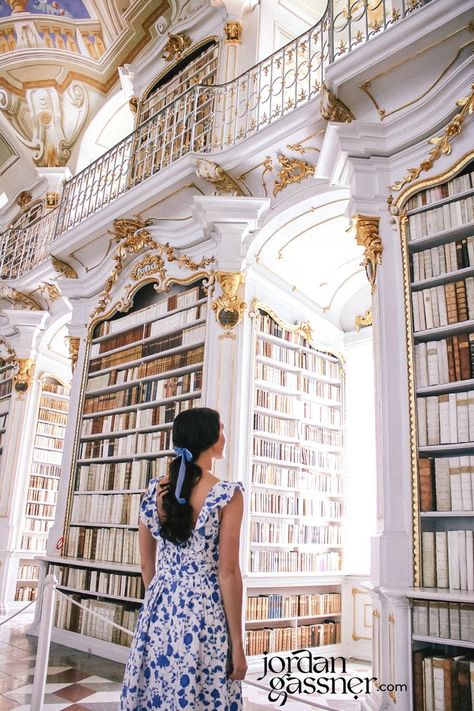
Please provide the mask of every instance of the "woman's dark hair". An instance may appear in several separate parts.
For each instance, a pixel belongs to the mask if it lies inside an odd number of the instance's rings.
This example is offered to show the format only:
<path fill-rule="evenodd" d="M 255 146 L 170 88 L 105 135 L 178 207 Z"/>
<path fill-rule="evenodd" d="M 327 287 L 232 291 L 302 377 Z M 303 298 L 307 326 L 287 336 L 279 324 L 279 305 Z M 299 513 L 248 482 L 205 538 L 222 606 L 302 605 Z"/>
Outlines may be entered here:
<path fill-rule="evenodd" d="M 178 456 L 171 463 L 169 467 L 169 488 L 163 496 L 162 501 L 165 516 L 160 529 L 163 538 L 177 544 L 183 544 L 189 539 L 193 530 L 192 516 L 193 510 L 189 502 L 192 490 L 202 476 L 202 469 L 196 464 L 196 460 L 202 452 L 208 449 L 218 441 L 220 434 L 220 417 L 218 412 L 205 406 L 182 411 L 175 419 L 173 423 L 172 438 L 174 446 L 188 449 L 193 456 L 192 460 L 186 463 L 186 470 L 181 495 L 186 500 L 186 504 L 180 504 L 176 499 L 175 490 L 182 458 Z"/>

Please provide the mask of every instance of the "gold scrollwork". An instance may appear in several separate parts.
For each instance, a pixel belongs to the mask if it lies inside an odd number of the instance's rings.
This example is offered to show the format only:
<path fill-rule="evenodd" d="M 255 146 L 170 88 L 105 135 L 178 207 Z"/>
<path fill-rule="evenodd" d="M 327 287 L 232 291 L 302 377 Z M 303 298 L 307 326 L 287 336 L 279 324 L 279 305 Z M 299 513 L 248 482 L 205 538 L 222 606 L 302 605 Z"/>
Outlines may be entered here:
<path fill-rule="evenodd" d="M 57 192 L 47 192 L 45 196 L 44 203 L 46 208 L 51 209 L 55 208 L 59 205 L 60 197 L 59 193 Z"/>
<path fill-rule="evenodd" d="M 203 269 L 215 262 L 215 257 L 212 256 L 207 258 L 203 257 L 198 263 L 194 261 L 185 255 L 177 255 L 173 247 L 166 243 L 163 248 L 160 244 L 161 249 L 165 251 L 168 262 L 176 261 L 179 268 L 185 267 L 190 270 L 196 270 Z"/>
<path fill-rule="evenodd" d="M 163 49 L 162 57 L 167 63 L 180 58 L 183 53 L 191 44 L 191 40 L 185 33 L 175 34 L 168 33 L 168 41 Z"/>
<path fill-rule="evenodd" d="M 137 114 L 138 112 L 139 102 L 139 98 L 136 96 L 134 96 L 129 99 L 129 107 L 132 113 Z"/>
<path fill-rule="evenodd" d="M 355 319 L 355 327 L 358 334 L 360 332 L 361 328 L 371 326 L 373 323 L 373 318 L 372 309 L 367 309 L 363 315 L 357 315 Z"/>
<path fill-rule="evenodd" d="M 67 336 L 66 339 L 68 345 L 69 355 L 71 362 L 71 366 L 73 373 L 77 363 L 79 353 L 80 345 L 80 338 L 75 336 Z"/>
<path fill-rule="evenodd" d="M 69 279 L 77 279 L 78 277 L 76 272 L 73 267 L 68 264 L 68 263 L 61 260 L 53 255 L 51 255 L 51 259 L 52 265 L 56 272 Z"/>
<path fill-rule="evenodd" d="M 329 90 L 325 83 L 322 82 L 320 96 L 320 112 L 323 119 L 328 121 L 348 123 L 352 122 L 355 118 L 350 109 L 346 106 L 336 97 L 334 93 Z"/>
<path fill-rule="evenodd" d="M 376 285 L 377 267 L 382 264 L 382 257 L 383 247 L 378 228 L 380 217 L 375 217 L 356 214 L 353 219 L 353 225 L 355 229 L 357 245 L 364 247 L 364 256 L 361 264 L 364 268 L 369 282 L 371 286 L 371 293 L 374 294 Z"/>
<path fill-rule="evenodd" d="M 242 318 L 247 305 L 237 294 L 240 284 L 244 283 L 244 274 L 240 272 L 217 272 L 215 276 L 222 289 L 222 295 L 212 302 L 211 307 L 216 313 L 216 319 L 221 326 L 225 329 L 231 329 L 238 325 Z"/>
<path fill-rule="evenodd" d="M 275 196 L 289 185 L 302 182 L 306 178 L 315 174 L 316 167 L 301 159 L 279 155 L 278 160 L 281 167 L 277 174 L 274 184 L 273 195 Z M 273 170 L 273 162 L 271 156 L 267 156 L 263 164 L 264 168 L 262 175 L 262 182 L 265 188 L 266 188 L 263 178 L 266 173 Z"/>
<path fill-rule="evenodd" d="M 33 378 L 35 363 L 33 359 L 27 358 L 17 358 L 16 361 L 18 369 L 14 376 L 14 387 L 16 392 L 23 393 L 27 392 L 33 382 Z"/>
<path fill-rule="evenodd" d="M 429 139 L 428 143 L 435 146 L 429 153 L 428 157 L 416 168 L 410 168 L 406 176 L 401 180 L 396 182 L 391 186 L 391 190 L 398 192 L 406 185 L 418 179 L 421 172 L 430 170 L 436 161 L 440 159 L 442 155 L 450 155 L 452 151 L 451 142 L 462 132 L 464 123 L 466 116 L 474 113 L 474 83 L 471 94 L 455 103 L 461 110 L 451 120 L 444 129 L 443 134 Z"/>
<path fill-rule="evenodd" d="M 22 209 L 23 209 L 30 203 L 32 199 L 32 195 L 31 192 L 27 191 L 24 191 L 20 192 L 16 199 L 16 202 L 18 206 Z"/>
<path fill-rule="evenodd" d="M 212 184 L 216 189 L 219 194 L 230 194 L 236 196 L 243 196 L 244 193 L 241 187 L 234 178 L 228 174 L 225 170 L 216 163 L 205 159 L 198 159 L 196 162 L 196 173 L 199 177 Z"/>
<path fill-rule="evenodd" d="M 43 296 L 51 301 L 54 301 L 62 295 L 58 287 L 54 284 L 48 282 L 44 282 L 39 285 L 39 290 Z"/>
<path fill-rule="evenodd" d="M 131 274 L 132 281 L 137 281 L 147 276 L 159 274 L 162 281 L 166 276 L 166 270 L 164 267 L 164 263 L 163 259 L 160 255 L 155 254 L 151 255 L 148 255 L 141 259 L 134 268 Z"/>
<path fill-rule="evenodd" d="M 239 44 L 242 39 L 242 33 L 243 29 L 240 21 L 227 21 L 224 27 L 225 41 L 226 44 Z"/>
<path fill-rule="evenodd" d="M 13 307 L 17 305 L 21 308 L 32 310 L 42 310 L 42 305 L 30 295 L 26 294 L 11 287 L 5 285 L 0 287 L 0 298 L 4 298 L 12 303 Z"/>

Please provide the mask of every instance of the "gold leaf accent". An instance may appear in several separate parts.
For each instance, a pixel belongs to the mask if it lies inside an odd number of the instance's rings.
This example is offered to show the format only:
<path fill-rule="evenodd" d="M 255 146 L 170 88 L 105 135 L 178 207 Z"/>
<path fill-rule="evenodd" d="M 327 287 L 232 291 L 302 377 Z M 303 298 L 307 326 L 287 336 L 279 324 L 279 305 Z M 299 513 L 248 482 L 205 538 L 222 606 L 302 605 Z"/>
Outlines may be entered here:
<path fill-rule="evenodd" d="M 51 301 L 55 301 L 61 294 L 59 288 L 54 284 L 46 282 L 39 285 L 39 290 L 43 296 Z"/>
<path fill-rule="evenodd" d="M 361 328 L 371 326 L 373 323 L 373 319 L 372 310 L 368 309 L 363 315 L 357 315 L 355 319 L 355 325 L 357 333 L 360 333 Z"/>
<path fill-rule="evenodd" d="M 315 174 L 315 167 L 300 159 L 288 157 L 281 155 L 278 158 L 281 168 L 278 173 L 274 185 L 273 195 L 275 196 L 282 190 L 291 184 L 303 182 L 302 181 L 306 178 Z"/>
<path fill-rule="evenodd" d="M 175 34 L 168 33 L 168 41 L 163 49 L 162 57 L 167 62 L 173 61 L 180 58 L 185 50 L 191 45 L 191 39 L 185 33 Z"/>
<path fill-rule="evenodd" d="M 67 336 L 66 339 L 68 346 L 69 351 L 69 355 L 71 362 L 72 371 L 74 371 L 77 363 L 79 353 L 80 343 L 80 338 L 75 336 Z"/>
<path fill-rule="evenodd" d="M 17 358 L 16 361 L 18 369 L 14 376 L 14 387 L 17 393 L 25 393 L 30 387 L 33 381 L 33 377 L 35 364 L 34 360 L 29 358 Z"/>
<path fill-rule="evenodd" d="M 241 320 L 247 305 L 237 294 L 240 284 L 244 283 L 245 278 L 243 272 L 217 272 L 215 276 L 222 289 L 222 295 L 212 302 L 211 307 L 216 313 L 216 320 L 226 331 L 236 327 Z"/>
<path fill-rule="evenodd" d="M 47 192 L 45 196 L 45 206 L 47 209 L 51 209 L 57 207 L 59 204 L 60 200 L 60 196 L 58 192 Z"/>
<path fill-rule="evenodd" d="M 160 274 L 161 280 L 164 280 L 166 276 L 166 270 L 164 267 L 164 262 L 161 256 L 156 254 L 152 255 L 150 254 L 141 259 L 134 268 L 131 274 L 132 281 L 137 281 L 147 276 L 155 274 Z"/>
<path fill-rule="evenodd" d="M 169 245 L 169 243 L 166 243 L 163 248 L 160 244 L 161 249 L 165 251 L 168 262 L 176 261 L 179 268 L 185 267 L 192 271 L 202 269 L 215 262 L 215 257 L 203 258 L 197 263 L 185 255 L 177 256 L 174 248 Z"/>
<path fill-rule="evenodd" d="M 356 243 L 364 248 L 364 256 L 361 264 L 364 268 L 369 282 L 371 286 L 371 293 L 374 294 L 376 285 L 377 266 L 382 264 L 382 256 L 383 247 L 378 228 L 380 219 L 379 217 L 360 215 L 358 214 L 353 217 L 353 224 L 356 234 Z"/>
<path fill-rule="evenodd" d="M 78 277 L 76 271 L 68 263 L 63 261 L 59 259 L 53 255 L 51 255 L 51 259 L 52 265 L 56 272 L 62 275 L 66 278 L 73 279 L 77 279 Z"/>
<path fill-rule="evenodd" d="M 344 105 L 328 88 L 325 83 L 322 83 L 320 97 L 320 111 L 322 118 L 328 121 L 337 122 L 349 123 L 353 121 L 355 117 L 347 106 Z"/>
<path fill-rule="evenodd" d="M 5 285 L 0 287 L 0 298 L 3 298 L 11 302 L 13 306 L 17 305 L 21 308 L 32 310 L 42 310 L 43 308 L 39 302 L 35 300 L 32 296 Z"/>
<path fill-rule="evenodd" d="M 228 44 L 237 44 L 241 42 L 242 38 L 242 33 L 243 29 L 240 21 L 227 21 L 224 27 L 225 43 Z"/>
<path fill-rule="evenodd" d="M 201 178 L 212 184 L 216 189 L 219 194 L 229 194 L 237 196 L 243 196 L 244 192 L 238 183 L 221 167 L 215 162 L 204 159 L 198 159 L 196 163 L 196 174 Z"/>
<path fill-rule="evenodd" d="M 138 112 L 139 102 L 139 98 L 136 96 L 134 96 L 129 99 L 129 107 L 132 113 L 137 114 Z"/>
<path fill-rule="evenodd" d="M 461 110 L 451 120 L 444 129 L 443 134 L 429 139 L 428 143 L 435 146 L 429 153 L 427 158 L 420 163 L 419 167 L 409 169 L 406 176 L 401 180 L 396 182 L 391 186 L 391 190 L 398 192 L 405 186 L 419 177 L 421 172 L 430 170 L 436 161 L 444 155 L 450 155 L 452 148 L 451 143 L 462 131 L 466 115 L 472 114 L 474 110 L 474 83 L 471 87 L 473 90 L 470 95 L 459 100 L 455 103 Z"/>
<path fill-rule="evenodd" d="M 16 199 L 16 201 L 17 205 L 22 209 L 23 209 L 30 203 L 32 199 L 32 195 L 31 192 L 27 191 L 21 191 Z"/>

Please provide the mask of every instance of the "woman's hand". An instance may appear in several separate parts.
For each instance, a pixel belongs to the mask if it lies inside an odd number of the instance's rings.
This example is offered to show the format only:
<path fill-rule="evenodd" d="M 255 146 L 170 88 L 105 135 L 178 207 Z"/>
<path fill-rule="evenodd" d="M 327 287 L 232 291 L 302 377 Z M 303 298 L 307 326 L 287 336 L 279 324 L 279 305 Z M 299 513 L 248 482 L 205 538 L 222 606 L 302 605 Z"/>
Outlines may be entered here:
<path fill-rule="evenodd" d="M 233 668 L 232 672 L 229 677 L 230 680 L 241 680 L 245 679 L 246 674 L 247 670 L 247 664 L 245 655 L 244 650 L 242 645 L 238 645 L 232 649 L 232 664 Z"/>

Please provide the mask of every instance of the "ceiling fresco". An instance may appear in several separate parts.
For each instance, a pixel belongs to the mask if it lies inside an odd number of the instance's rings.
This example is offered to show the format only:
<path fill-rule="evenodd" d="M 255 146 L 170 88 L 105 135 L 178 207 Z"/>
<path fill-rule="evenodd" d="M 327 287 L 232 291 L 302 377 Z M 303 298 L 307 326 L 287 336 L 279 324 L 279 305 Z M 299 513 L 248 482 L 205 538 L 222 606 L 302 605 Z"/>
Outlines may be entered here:
<path fill-rule="evenodd" d="M 15 14 L 20 10 L 35 14 L 43 14 L 62 17 L 78 19 L 88 19 L 90 16 L 82 0 L 18 0 L 14 1 L 0 0 L 0 17 L 7 17 L 12 15 L 12 4 L 16 11 Z"/>

